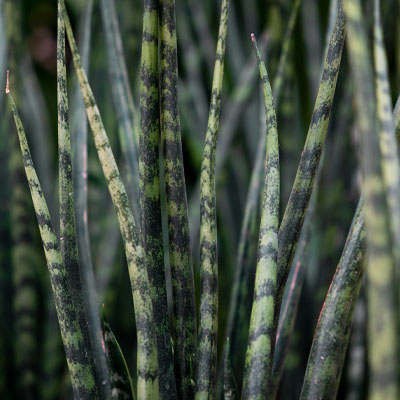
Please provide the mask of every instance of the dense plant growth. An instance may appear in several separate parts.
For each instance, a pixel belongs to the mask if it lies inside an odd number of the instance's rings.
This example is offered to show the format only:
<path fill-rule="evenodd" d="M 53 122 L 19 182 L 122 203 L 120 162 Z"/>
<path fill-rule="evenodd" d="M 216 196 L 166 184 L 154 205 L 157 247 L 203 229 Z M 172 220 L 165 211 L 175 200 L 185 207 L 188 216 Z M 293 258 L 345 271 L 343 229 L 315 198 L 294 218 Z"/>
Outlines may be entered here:
<path fill-rule="evenodd" d="M 393 111 L 393 100 L 400 88 L 400 5 L 394 0 L 334 0 L 321 4 L 314 0 L 245 1 L 105 0 L 38 2 L 0 0 L 0 83 L 6 90 L 0 97 L 0 152 L 2 157 L 0 199 L 0 398 L 5 399 L 294 399 L 398 399 L 400 395 L 399 365 L 400 172 L 398 145 L 400 126 L 400 100 Z"/>

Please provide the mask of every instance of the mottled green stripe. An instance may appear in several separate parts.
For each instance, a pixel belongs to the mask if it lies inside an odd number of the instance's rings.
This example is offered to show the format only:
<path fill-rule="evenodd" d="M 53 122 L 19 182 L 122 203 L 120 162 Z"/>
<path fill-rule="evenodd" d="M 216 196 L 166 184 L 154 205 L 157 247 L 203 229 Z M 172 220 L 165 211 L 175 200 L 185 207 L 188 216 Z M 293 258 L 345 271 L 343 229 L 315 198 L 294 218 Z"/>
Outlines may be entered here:
<path fill-rule="evenodd" d="M 233 351 L 233 359 L 234 367 L 238 368 L 238 363 L 234 362 L 238 359 L 238 354 L 247 339 L 247 332 L 243 333 L 237 332 L 245 327 L 248 320 L 248 312 L 246 306 L 249 295 L 249 279 L 251 279 L 251 269 L 246 267 L 251 264 L 251 262 L 255 249 L 256 238 L 259 225 L 257 219 L 257 215 L 261 198 L 259 194 L 261 183 L 264 180 L 265 170 L 264 166 L 266 137 L 263 131 L 258 142 L 258 149 L 252 173 L 248 194 L 246 201 L 244 218 L 242 224 L 237 259 L 234 283 L 230 302 L 228 322 L 226 332 L 226 336 L 230 338 Z M 294 28 L 298 13 L 299 6 L 297 0 L 292 8 L 278 64 L 278 72 L 273 81 L 273 95 L 276 106 L 278 105 L 285 75 L 284 72 L 287 65 L 288 56 Z"/>
<path fill-rule="evenodd" d="M 180 122 L 178 108 L 178 98 L 177 87 L 178 83 L 177 58 L 177 46 L 175 12 L 175 0 L 160 0 L 160 7 L 160 89 L 161 111 L 161 131 L 164 161 L 163 159 L 166 196 L 166 206 L 168 223 L 169 245 L 169 251 L 171 274 L 174 317 L 174 339 L 178 360 L 185 360 L 181 367 L 188 371 L 188 366 L 193 361 L 196 348 L 196 315 L 194 297 L 194 284 L 187 203 L 183 161 Z M 166 391 L 166 398 L 174 398 L 174 391 L 171 387 L 172 375 L 172 365 L 163 365 L 165 371 L 161 385 L 163 396 Z"/>
<path fill-rule="evenodd" d="M 139 134 L 135 128 L 135 111 L 134 106 L 123 49 L 118 20 L 114 0 L 100 0 L 103 25 L 106 42 L 108 68 L 110 79 L 112 96 L 118 124 L 118 128 L 120 143 L 124 159 L 124 172 L 126 173 L 127 185 L 126 185 L 136 224 L 140 226 L 139 191 L 139 172 L 137 143 Z"/>
<path fill-rule="evenodd" d="M 158 86 L 159 82 L 158 47 L 158 1 L 152 0 L 145 0 L 144 6 L 141 66 L 140 95 L 140 104 L 141 124 L 139 142 L 139 154 L 140 194 L 142 237 L 146 267 L 149 276 L 153 306 L 153 314 L 156 336 L 160 377 L 160 393 L 162 398 L 176 396 L 175 389 L 176 385 L 173 373 L 173 361 L 171 335 L 167 302 L 163 244 L 163 238 L 161 218 L 160 195 L 159 147 L 160 137 L 160 114 Z"/>
<path fill-rule="evenodd" d="M 201 168 L 200 183 L 200 299 L 199 332 L 196 370 L 196 399 L 214 399 L 216 394 L 217 354 L 218 308 L 218 272 L 217 239 L 216 196 L 215 179 L 215 171 L 217 140 L 219 128 L 219 119 L 224 68 L 226 37 L 228 20 L 229 0 L 223 0 L 222 4 L 213 80 L 209 115 Z"/>
<path fill-rule="evenodd" d="M 381 168 L 381 163 L 378 138 L 376 130 L 377 125 L 375 97 L 373 81 L 373 74 L 366 31 L 359 0 L 344 0 L 348 31 L 348 48 L 353 78 L 355 82 L 355 95 L 357 110 L 357 120 L 361 138 L 361 164 L 363 175 L 363 190 L 365 198 L 364 212 L 367 235 L 368 257 L 367 267 L 368 287 L 368 350 L 369 372 L 369 399 L 381 399 L 398 398 L 399 393 L 397 374 L 398 364 L 397 313 L 395 308 L 396 294 L 393 286 L 394 278 L 394 262 L 390 246 L 390 235 Z"/>
<path fill-rule="evenodd" d="M 326 299 L 317 328 L 318 334 L 312 348 L 313 355 L 310 359 L 303 387 L 303 398 L 315 398 L 318 393 L 335 398 L 337 390 L 347 344 L 349 339 L 348 335 L 352 320 L 352 308 L 358 296 L 359 287 L 364 273 L 365 243 L 365 222 L 362 206 L 363 202 L 361 198 L 354 217 L 338 267 L 334 282 Z M 319 380 L 315 383 L 314 375 L 324 368 L 325 355 L 321 356 L 323 348 L 328 348 L 331 359 L 326 373 L 323 380 Z M 341 321 L 333 321 L 338 312 L 334 307 L 339 307 L 343 317 Z M 334 285 L 346 285 L 347 278 L 350 289 L 344 286 L 343 293 L 339 292 Z M 341 345 L 333 348 L 331 343 L 340 343 Z M 348 304 L 343 303 L 342 294 Z M 339 278 L 344 275 L 346 279 Z M 324 324 L 325 330 L 321 325 Z"/>
<path fill-rule="evenodd" d="M 12 96 L 9 92 L 8 97 L 17 128 L 25 169 L 38 222 L 47 261 L 57 312 L 60 327 L 63 340 L 74 393 L 77 398 L 86 399 L 97 399 L 98 396 L 94 378 L 92 371 L 87 361 L 87 355 L 73 304 L 69 286 L 67 272 L 63 264 L 61 253 L 59 250 L 57 239 L 52 228 L 48 209 L 32 161 L 23 127 L 15 104 Z"/>
<path fill-rule="evenodd" d="M 366 238 L 364 227 L 364 217 L 362 213 L 362 199 L 361 199 L 354 217 L 343 252 L 324 303 L 315 332 L 306 371 L 301 395 L 301 399 L 336 399 L 350 333 L 351 323 L 355 306 L 364 274 Z"/>
<path fill-rule="evenodd" d="M 301 233 L 298 246 L 293 260 L 283 298 L 282 303 L 277 330 L 273 364 L 271 378 L 271 387 L 269 391 L 269 398 L 276 399 L 281 378 L 284 370 L 286 358 L 291 341 L 299 306 L 300 298 L 302 292 L 305 275 L 308 262 L 307 257 L 312 231 L 317 200 L 319 183 L 323 168 L 323 161 L 322 159 L 318 169 L 316 181 Z"/>
<path fill-rule="evenodd" d="M 282 298 L 289 271 L 294 255 L 313 187 L 329 122 L 330 113 L 333 101 L 340 64 L 345 35 L 345 21 L 341 1 L 339 1 L 336 23 L 332 33 L 321 79 L 319 90 L 305 144 L 301 157 L 295 180 L 285 212 L 280 226 L 279 233 L 277 292 L 275 319 L 275 330 L 277 326 Z"/>
<path fill-rule="evenodd" d="M 143 251 L 130 207 L 128 197 L 120 176 L 119 171 L 108 140 L 95 99 L 82 66 L 70 23 L 65 7 L 64 0 L 59 0 L 62 6 L 63 16 L 75 66 L 78 76 L 89 122 L 92 130 L 98 154 L 117 215 L 124 244 L 131 284 L 135 311 L 138 346 L 137 355 L 137 398 L 158 399 L 158 381 L 157 350 L 154 337 L 153 315 L 148 276 L 143 261 Z"/>
<path fill-rule="evenodd" d="M 132 381 L 124 356 L 117 340 L 108 322 L 105 317 L 104 310 L 103 311 L 103 335 L 107 358 L 108 365 L 111 372 L 110 377 L 110 385 L 111 387 L 110 400 L 133 400 L 135 399 Z"/>
<path fill-rule="evenodd" d="M 88 368 L 98 384 L 100 383 L 96 378 L 94 358 L 91 346 L 88 325 L 88 321 L 83 301 L 79 262 L 78 259 L 78 247 L 76 237 L 74 201 L 72 171 L 71 148 L 69 126 L 69 115 L 67 85 L 66 70 L 65 45 L 65 29 L 60 4 L 58 4 L 57 50 L 57 89 L 58 111 L 58 141 L 59 163 L 59 191 L 60 223 L 60 249 L 63 260 L 64 268 L 68 271 L 67 276 L 72 302 L 75 310 L 77 320 L 82 336 L 83 344 L 85 353 L 81 354 L 81 358 L 80 362 Z"/>
<path fill-rule="evenodd" d="M 266 68 L 258 50 L 256 41 L 253 34 L 252 39 L 256 49 L 256 53 L 260 71 L 265 102 L 266 118 L 266 138 L 265 177 L 263 193 L 262 210 L 259 237 L 258 254 L 253 303 L 250 321 L 249 336 L 246 357 L 242 398 L 256 400 L 265 398 L 269 385 L 272 362 L 273 350 L 275 343 L 275 333 L 273 329 L 276 287 L 279 216 L 280 192 L 279 150 L 276 115 L 272 92 Z"/>
<path fill-rule="evenodd" d="M 380 4 L 379 0 L 374 0 L 374 56 L 376 97 L 377 115 L 379 127 L 379 141 L 382 157 L 382 170 L 383 180 L 390 217 L 389 221 L 392 235 L 392 242 L 395 259 L 397 267 L 400 268 L 400 164 L 398 150 L 398 145 L 396 139 L 393 119 L 392 118 L 392 102 L 390 92 L 386 54 L 384 46 L 384 41 L 381 23 L 380 8 Z"/>

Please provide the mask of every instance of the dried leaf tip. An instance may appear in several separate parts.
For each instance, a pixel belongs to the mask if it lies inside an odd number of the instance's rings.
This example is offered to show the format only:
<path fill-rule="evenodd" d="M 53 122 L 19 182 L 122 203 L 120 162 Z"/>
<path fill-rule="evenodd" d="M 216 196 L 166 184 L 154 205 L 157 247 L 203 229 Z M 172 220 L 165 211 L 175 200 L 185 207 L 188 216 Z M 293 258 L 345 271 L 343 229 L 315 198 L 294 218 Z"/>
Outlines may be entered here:
<path fill-rule="evenodd" d="M 5 93 L 8 94 L 10 93 L 9 82 L 9 72 L 11 71 L 7 70 L 6 86 Z"/>
<path fill-rule="evenodd" d="M 256 41 L 254 33 L 251 33 L 251 39 L 253 43 Z"/>

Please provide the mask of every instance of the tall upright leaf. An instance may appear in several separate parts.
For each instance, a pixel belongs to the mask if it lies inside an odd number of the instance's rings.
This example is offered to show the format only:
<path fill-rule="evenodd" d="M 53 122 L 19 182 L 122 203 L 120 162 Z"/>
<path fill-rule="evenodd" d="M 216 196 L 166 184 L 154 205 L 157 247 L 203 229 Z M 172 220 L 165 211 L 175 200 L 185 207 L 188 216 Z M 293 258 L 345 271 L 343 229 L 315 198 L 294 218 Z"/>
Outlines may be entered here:
<path fill-rule="evenodd" d="M 140 193 L 142 236 L 146 268 L 148 272 L 153 303 L 153 315 L 154 319 L 160 372 L 160 388 L 162 398 L 176 395 L 175 390 L 175 381 L 173 373 L 173 363 L 166 290 L 166 285 L 163 248 L 163 236 L 161 219 L 159 153 L 160 131 L 160 117 L 158 79 L 159 68 L 158 61 L 158 34 L 159 30 L 158 21 L 158 2 L 153 0 L 145 0 L 144 5 L 141 67 L 140 98 L 141 123 L 139 141 L 140 151 L 139 155 Z M 166 389 L 169 384 L 170 390 Z"/>
<path fill-rule="evenodd" d="M 165 184 L 169 242 L 169 254 L 171 273 L 174 317 L 174 337 L 178 351 L 178 357 L 181 359 L 183 348 L 185 352 L 185 369 L 193 361 L 196 348 L 196 317 L 194 297 L 194 284 L 188 215 L 182 148 L 177 89 L 178 82 L 176 25 L 175 18 L 175 0 L 160 0 L 160 90 L 161 114 L 161 132 L 163 151 L 163 160 Z M 170 364 L 162 367 L 169 370 L 164 373 L 165 384 L 160 384 L 163 388 L 171 378 L 172 372 Z M 173 390 L 169 389 L 169 393 L 173 394 Z"/>
<path fill-rule="evenodd" d="M 86 399 L 99 399 L 93 370 L 89 361 L 83 337 L 71 296 L 68 273 L 64 265 L 58 242 L 51 224 L 50 216 L 32 160 L 25 134 L 15 103 L 8 85 L 6 90 L 17 128 L 25 169 L 38 222 L 48 266 L 57 312 L 60 327 L 68 364 L 74 394 L 77 398 Z"/>
<path fill-rule="evenodd" d="M 354 217 L 352 225 L 340 260 L 324 303 L 315 332 L 306 371 L 301 395 L 301 399 L 313 399 L 317 398 L 332 399 L 336 398 L 340 380 L 350 333 L 355 305 L 357 300 L 364 273 L 365 259 L 365 242 L 364 217 L 362 213 L 363 200 L 361 199 Z"/>
<path fill-rule="evenodd" d="M 397 375 L 398 361 L 398 340 L 396 332 L 397 323 L 396 300 L 394 281 L 395 267 L 390 244 L 389 226 L 381 168 L 381 156 L 379 150 L 378 136 L 376 132 L 377 125 L 375 95 L 373 81 L 373 74 L 367 36 L 360 3 L 358 0 L 344 0 L 345 10 L 348 27 L 348 48 L 353 77 L 355 84 L 355 96 L 357 111 L 357 121 L 361 136 L 361 164 L 363 175 L 363 190 L 365 198 L 364 212 L 367 236 L 368 257 L 367 268 L 368 284 L 367 288 L 368 298 L 368 333 L 369 389 L 371 398 L 397 398 L 399 394 Z"/>
<path fill-rule="evenodd" d="M 117 215 L 124 244 L 131 284 L 135 311 L 137 335 L 138 339 L 137 362 L 138 375 L 137 392 L 138 398 L 146 398 L 158 399 L 158 379 L 157 350 L 154 337 L 153 324 L 153 315 L 148 276 L 143 260 L 143 251 L 130 207 L 128 197 L 120 176 L 118 168 L 110 146 L 108 138 L 92 91 L 82 66 L 64 1 L 60 0 L 65 25 L 76 71 L 84 100 L 87 114 L 94 138 L 96 147 L 102 168 Z"/>
<path fill-rule="evenodd" d="M 95 363 L 91 346 L 87 315 L 83 300 L 81 279 L 78 255 L 78 249 L 76 233 L 72 171 L 71 149 L 69 125 L 69 115 L 67 85 L 66 70 L 65 45 L 65 28 L 60 4 L 58 4 L 57 50 L 57 88 L 58 110 L 58 138 L 59 160 L 59 182 L 60 216 L 60 249 L 63 260 L 64 267 L 68 272 L 67 277 L 73 305 L 78 323 L 82 334 L 82 338 L 85 349 L 88 364 L 95 377 Z M 97 379 L 97 384 L 101 383 Z"/>
<path fill-rule="evenodd" d="M 245 366 L 243 391 L 242 398 L 247 399 L 261 399 L 267 392 L 269 387 L 276 333 L 272 330 L 274 319 L 276 287 L 279 217 L 280 193 L 279 150 L 276 115 L 272 92 L 266 68 L 258 50 L 254 34 L 252 38 L 255 47 L 259 66 L 265 101 L 266 117 L 266 137 L 265 178 L 263 193 L 262 211 L 259 238 L 258 257 L 255 281 L 254 296 L 250 322 L 249 335 Z"/>
<path fill-rule="evenodd" d="M 200 176 L 200 293 L 199 340 L 197 358 L 196 389 L 196 399 L 214 399 L 216 394 L 217 352 L 218 312 L 218 271 L 217 238 L 216 199 L 215 174 L 217 141 L 219 128 L 219 119 L 222 87 L 224 70 L 225 50 L 228 19 L 229 0 L 223 0 L 222 4 L 212 90 L 212 94 Z"/>
<path fill-rule="evenodd" d="M 345 35 L 345 24 L 342 4 L 339 0 L 336 23 L 332 33 L 321 79 L 318 93 L 310 125 L 294 183 L 284 215 L 280 226 L 279 233 L 277 292 L 276 308 L 274 328 L 277 327 L 281 302 L 290 267 L 292 262 L 310 198 L 324 143 L 330 116 L 340 64 Z"/>
<path fill-rule="evenodd" d="M 247 325 L 248 318 L 246 306 L 249 290 L 249 286 L 248 282 L 252 275 L 251 270 L 248 266 L 251 265 L 253 255 L 256 253 L 254 244 L 257 240 L 256 238 L 259 226 L 257 222 L 257 215 L 260 208 L 260 198 L 261 184 L 264 180 L 265 170 L 265 151 L 266 135 L 262 131 L 258 143 L 258 149 L 253 169 L 246 202 L 244 216 L 241 229 L 239 245 L 237 255 L 234 283 L 231 295 L 228 320 L 226 332 L 226 336 L 230 338 L 232 349 L 234 349 L 234 355 L 232 355 L 234 367 L 238 368 L 240 343 L 245 346 L 247 341 Z M 287 66 L 288 56 L 294 28 L 297 18 L 300 2 L 296 0 L 293 5 L 285 33 L 280 56 L 278 62 L 278 69 L 272 84 L 274 101 L 276 106 L 278 106 L 282 88 L 285 77 L 284 73 Z M 262 54 L 262 50 L 260 45 L 260 54 Z"/>

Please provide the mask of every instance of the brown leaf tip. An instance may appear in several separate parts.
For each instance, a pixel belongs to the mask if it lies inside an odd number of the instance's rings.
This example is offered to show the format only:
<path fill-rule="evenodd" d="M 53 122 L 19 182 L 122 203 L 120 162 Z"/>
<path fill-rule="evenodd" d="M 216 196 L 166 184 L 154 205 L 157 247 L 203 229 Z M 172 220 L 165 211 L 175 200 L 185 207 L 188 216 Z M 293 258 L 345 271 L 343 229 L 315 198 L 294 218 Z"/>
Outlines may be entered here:
<path fill-rule="evenodd" d="M 10 93 L 10 90 L 9 85 L 10 87 L 9 80 L 9 74 L 10 76 L 9 72 L 11 71 L 7 70 L 6 86 L 5 93 L 8 94 Z"/>
<path fill-rule="evenodd" d="M 254 44 L 255 41 L 255 37 L 254 33 L 251 33 L 251 39 Z"/>

